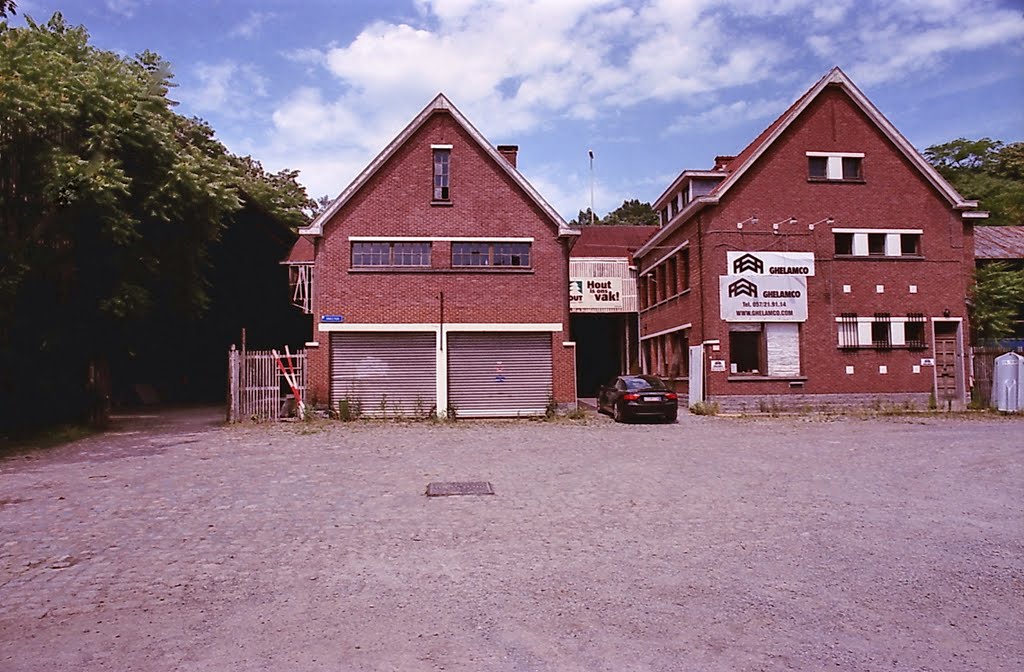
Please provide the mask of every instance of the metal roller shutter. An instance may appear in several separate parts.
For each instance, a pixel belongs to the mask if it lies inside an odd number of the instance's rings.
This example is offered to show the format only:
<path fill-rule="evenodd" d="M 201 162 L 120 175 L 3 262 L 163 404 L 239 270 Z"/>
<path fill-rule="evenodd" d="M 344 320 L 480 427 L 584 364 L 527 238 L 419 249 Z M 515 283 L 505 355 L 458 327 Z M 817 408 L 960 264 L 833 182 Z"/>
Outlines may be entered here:
<path fill-rule="evenodd" d="M 511 417 L 544 414 L 552 394 L 552 350 L 550 333 L 467 333 L 450 333 L 448 337 L 449 377 L 449 402 L 456 410 L 456 417 Z"/>
<path fill-rule="evenodd" d="M 331 404 L 334 409 L 345 398 L 351 404 L 358 402 L 362 416 L 425 416 L 436 406 L 436 362 L 434 333 L 331 333 Z"/>

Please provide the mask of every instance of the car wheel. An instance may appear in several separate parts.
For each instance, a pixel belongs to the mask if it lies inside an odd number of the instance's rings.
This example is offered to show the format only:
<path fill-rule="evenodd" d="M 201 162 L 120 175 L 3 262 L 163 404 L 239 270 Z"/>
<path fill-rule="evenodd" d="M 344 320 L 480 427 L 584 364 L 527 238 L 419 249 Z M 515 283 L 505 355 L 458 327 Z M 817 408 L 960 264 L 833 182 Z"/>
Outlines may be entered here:
<path fill-rule="evenodd" d="M 612 406 L 613 412 L 613 417 L 614 421 L 620 423 L 625 421 L 625 417 L 621 409 L 620 404 L 617 403 Z"/>
<path fill-rule="evenodd" d="M 667 415 L 663 420 L 664 422 L 668 424 L 672 424 L 677 422 L 677 415 L 675 414 L 670 414 L 672 415 Z"/>

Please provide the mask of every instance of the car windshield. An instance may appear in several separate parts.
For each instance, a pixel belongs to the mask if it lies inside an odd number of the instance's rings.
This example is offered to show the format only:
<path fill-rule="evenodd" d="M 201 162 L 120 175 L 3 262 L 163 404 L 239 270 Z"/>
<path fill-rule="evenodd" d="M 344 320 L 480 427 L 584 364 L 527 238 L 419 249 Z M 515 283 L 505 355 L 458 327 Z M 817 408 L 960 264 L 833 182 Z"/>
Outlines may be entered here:
<path fill-rule="evenodd" d="M 636 377 L 626 377 L 622 379 L 625 385 L 627 390 L 666 390 L 667 388 L 663 382 L 659 378 L 652 376 L 640 376 Z"/>

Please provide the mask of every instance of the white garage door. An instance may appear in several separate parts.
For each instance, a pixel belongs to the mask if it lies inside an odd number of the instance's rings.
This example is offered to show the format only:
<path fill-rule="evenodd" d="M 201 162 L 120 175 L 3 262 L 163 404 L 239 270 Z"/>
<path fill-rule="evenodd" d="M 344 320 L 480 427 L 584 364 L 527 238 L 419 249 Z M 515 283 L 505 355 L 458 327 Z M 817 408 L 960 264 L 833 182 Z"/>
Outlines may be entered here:
<path fill-rule="evenodd" d="M 340 402 L 347 401 L 350 411 L 357 405 L 362 415 L 376 417 L 427 416 L 436 404 L 436 372 L 435 333 L 331 333 L 331 406 L 336 410 Z"/>
<path fill-rule="evenodd" d="M 448 358 L 449 402 L 455 409 L 457 417 L 512 417 L 530 415 L 543 415 L 552 395 L 552 338 L 550 333 L 467 333 L 448 334 Z"/>

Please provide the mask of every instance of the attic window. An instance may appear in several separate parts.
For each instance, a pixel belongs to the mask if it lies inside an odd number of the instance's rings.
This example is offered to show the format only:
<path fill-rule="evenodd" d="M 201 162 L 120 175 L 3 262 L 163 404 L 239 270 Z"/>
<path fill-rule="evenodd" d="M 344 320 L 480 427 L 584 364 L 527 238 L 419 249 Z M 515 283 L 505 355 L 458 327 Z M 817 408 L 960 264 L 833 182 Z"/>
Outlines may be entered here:
<path fill-rule="evenodd" d="M 864 157 L 863 153 L 842 152 L 838 153 L 822 152 L 807 152 L 808 162 L 808 181 L 832 181 L 863 182 L 862 162 Z"/>
<path fill-rule="evenodd" d="M 432 146 L 433 160 L 433 201 L 438 202 L 450 202 L 450 164 L 451 146 L 443 145 Z"/>

